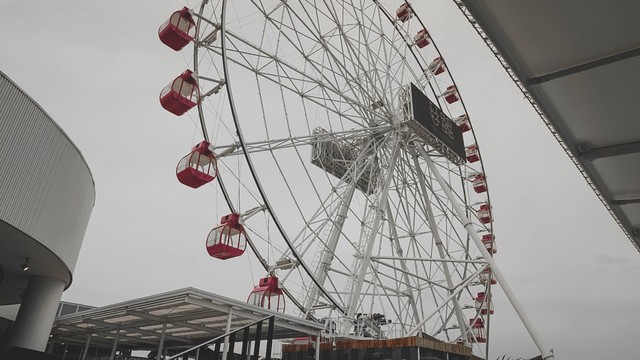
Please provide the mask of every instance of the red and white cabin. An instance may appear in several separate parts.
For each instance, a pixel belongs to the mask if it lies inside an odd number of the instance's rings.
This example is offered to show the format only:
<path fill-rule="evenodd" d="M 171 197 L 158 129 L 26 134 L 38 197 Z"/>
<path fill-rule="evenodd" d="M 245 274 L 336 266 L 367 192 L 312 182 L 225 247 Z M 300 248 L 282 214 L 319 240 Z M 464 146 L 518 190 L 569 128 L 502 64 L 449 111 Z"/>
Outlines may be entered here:
<path fill-rule="evenodd" d="M 487 284 L 493 285 L 497 284 L 497 280 L 494 277 L 490 269 L 488 267 L 484 272 L 479 275 L 479 282 L 483 285 L 489 285 Z"/>
<path fill-rule="evenodd" d="M 480 173 L 477 173 L 473 175 L 472 174 L 471 179 L 472 185 L 476 193 L 483 193 L 487 191 L 487 187 L 486 178 L 484 174 Z"/>
<path fill-rule="evenodd" d="M 199 100 L 200 94 L 196 79 L 192 75 L 192 71 L 187 70 L 177 77 L 163 89 L 160 95 L 160 102 L 163 108 L 172 113 L 179 116 L 182 115 L 195 106 Z"/>
<path fill-rule="evenodd" d="M 475 308 L 480 314 L 485 315 L 490 314 L 494 314 L 494 310 L 492 301 L 490 296 L 486 296 L 485 292 L 478 292 L 476 298 L 474 299 L 475 301 Z"/>
<path fill-rule="evenodd" d="M 214 153 L 209 149 L 210 143 L 203 141 L 192 148 L 192 152 L 183 157 L 179 162 L 176 168 L 176 174 L 179 182 L 193 188 L 197 188 L 214 180 L 217 175 L 217 161 Z"/>
<path fill-rule="evenodd" d="M 232 213 L 222 217 L 219 225 L 212 229 L 207 238 L 206 247 L 210 256 L 224 260 L 242 255 L 246 249 L 246 232 L 243 226 L 239 223 L 240 215 L 236 213 Z"/>
<path fill-rule="evenodd" d="M 183 7 L 183 9 L 174 12 L 166 22 L 162 24 L 158 31 L 159 38 L 162 42 L 173 50 L 178 51 L 185 47 L 195 37 L 196 29 L 196 25 L 194 20 L 187 7 Z"/>
<path fill-rule="evenodd" d="M 470 319 L 470 324 L 471 332 L 472 336 L 469 337 L 469 341 L 472 342 L 482 343 L 486 343 L 487 339 L 484 326 L 484 322 L 480 317 L 475 319 Z"/>
<path fill-rule="evenodd" d="M 445 72 L 446 69 L 444 61 L 441 57 L 437 57 L 432 61 L 428 67 L 428 71 L 432 73 L 434 75 L 438 75 L 444 72 Z"/>
<path fill-rule="evenodd" d="M 478 146 L 475 144 L 471 144 L 465 148 L 465 153 L 467 161 L 471 162 L 472 163 L 476 162 L 480 160 L 480 156 Z"/>
<path fill-rule="evenodd" d="M 495 237 L 493 234 L 489 233 L 482 236 L 481 240 L 485 247 L 489 253 L 490 254 L 496 254 L 497 252 L 497 248 L 495 242 Z"/>
<path fill-rule="evenodd" d="M 486 224 L 491 222 L 492 220 L 491 208 L 490 204 L 486 203 L 480 205 L 479 209 L 477 211 L 477 215 L 481 223 Z"/>
<path fill-rule="evenodd" d="M 397 17 L 401 22 L 405 22 L 410 19 L 413 15 L 413 11 L 410 5 L 410 3 L 406 2 L 405 2 L 397 9 L 396 13 Z"/>
<path fill-rule="evenodd" d="M 429 35 L 426 29 L 421 29 L 414 37 L 414 41 L 416 45 L 420 48 L 423 48 L 430 44 L 431 42 L 429 38 Z"/>
<path fill-rule="evenodd" d="M 471 127 L 468 116 L 465 114 L 453 119 L 454 122 L 463 133 L 468 131 L 471 130 Z"/>
<path fill-rule="evenodd" d="M 456 85 L 451 85 L 447 87 L 445 91 L 442 95 L 449 104 L 451 104 L 460 100 Z"/>
<path fill-rule="evenodd" d="M 280 312 L 284 312 L 285 308 L 285 298 L 282 289 L 279 288 L 278 283 L 278 278 L 272 275 L 269 276 L 261 279 L 260 278 L 258 286 L 255 287 L 248 297 L 247 303 L 253 305 L 276 311 Z"/>

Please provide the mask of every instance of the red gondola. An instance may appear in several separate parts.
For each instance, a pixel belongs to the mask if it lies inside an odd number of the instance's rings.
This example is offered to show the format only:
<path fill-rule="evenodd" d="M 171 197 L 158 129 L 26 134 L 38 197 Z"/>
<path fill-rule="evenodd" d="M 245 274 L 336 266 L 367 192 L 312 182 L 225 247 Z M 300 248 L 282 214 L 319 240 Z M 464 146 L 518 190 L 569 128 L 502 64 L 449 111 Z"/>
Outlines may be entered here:
<path fill-rule="evenodd" d="M 272 275 L 268 276 L 260 279 L 258 286 L 255 287 L 248 297 L 247 303 L 253 305 L 276 311 L 280 312 L 284 312 L 285 308 L 285 298 L 282 290 L 278 285 L 278 278 Z"/>
<path fill-rule="evenodd" d="M 200 93 L 196 79 L 192 75 L 192 71 L 186 70 L 163 89 L 160 95 L 160 102 L 163 108 L 172 113 L 179 116 L 183 114 L 195 106 L 199 100 Z"/>
<path fill-rule="evenodd" d="M 405 2 L 397 9 L 396 13 L 397 17 L 401 22 L 405 22 L 410 19 L 413 15 L 413 11 L 409 3 Z"/>
<path fill-rule="evenodd" d="M 487 250 L 490 254 L 494 254 L 497 253 L 497 248 L 495 242 L 495 236 L 492 234 L 486 234 L 484 235 L 483 235 L 481 240 Z"/>
<path fill-rule="evenodd" d="M 159 28 L 158 33 L 160 40 L 166 45 L 172 49 L 178 51 L 182 49 L 195 37 L 196 25 L 187 7 L 184 8 L 173 13 L 167 21 Z"/>
<path fill-rule="evenodd" d="M 470 319 L 470 325 L 472 336 L 469 337 L 469 341 L 472 342 L 482 343 L 486 343 L 487 340 L 485 332 L 484 323 L 480 317 L 475 319 Z"/>
<path fill-rule="evenodd" d="M 478 146 L 475 144 L 474 144 L 467 146 L 465 149 L 466 158 L 471 164 L 480 160 L 480 156 Z"/>
<path fill-rule="evenodd" d="M 207 238 L 206 247 L 210 256 L 224 260 L 242 255 L 246 249 L 246 232 L 243 226 L 239 223 L 240 215 L 236 213 L 232 213 L 222 217 L 218 226 L 211 230 Z"/>
<path fill-rule="evenodd" d="M 483 285 L 489 285 L 487 284 L 493 285 L 497 284 L 497 282 L 490 269 L 491 268 L 487 268 L 486 270 L 482 272 L 479 276 L 479 282 Z"/>
<path fill-rule="evenodd" d="M 492 220 L 491 207 L 488 203 L 485 203 L 481 205 L 477 211 L 477 215 L 481 223 L 486 224 L 491 222 Z"/>
<path fill-rule="evenodd" d="M 468 116 L 465 114 L 453 119 L 454 122 L 463 133 L 468 131 L 472 129 L 471 128 Z"/>
<path fill-rule="evenodd" d="M 420 48 L 423 48 L 430 44 L 431 42 L 429 38 L 429 35 L 426 29 L 422 29 L 414 36 L 414 40 L 416 45 Z"/>
<path fill-rule="evenodd" d="M 471 176 L 471 180 L 473 188 L 476 193 L 482 193 L 487 191 L 487 186 L 486 179 L 484 175 L 485 174 L 478 173 Z"/>
<path fill-rule="evenodd" d="M 437 57 L 432 61 L 428 67 L 428 70 L 434 75 L 438 75 L 444 72 L 445 72 L 446 69 L 444 61 L 441 57 Z"/>
<path fill-rule="evenodd" d="M 446 89 L 444 93 L 442 94 L 447 102 L 447 103 L 451 104 L 455 102 L 460 100 L 456 85 L 451 85 L 446 88 Z"/>
<path fill-rule="evenodd" d="M 475 308 L 480 314 L 485 315 L 490 314 L 494 314 L 494 310 L 492 301 L 490 296 L 486 296 L 485 292 L 479 292 L 478 291 L 477 296 L 474 300 L 475 300 Z"/>
<path fill-rule="evenodd" d="M 204 141 L 193 147 L 192 152 L 188 154 L 179 161 L 176 170 L 176 174 L 179 181 L 183 184 L 193 188 L 197 188 L 214 180 L 217 175 L 217 161 L 213 152 L 209 149 L 210 143 Z"/>

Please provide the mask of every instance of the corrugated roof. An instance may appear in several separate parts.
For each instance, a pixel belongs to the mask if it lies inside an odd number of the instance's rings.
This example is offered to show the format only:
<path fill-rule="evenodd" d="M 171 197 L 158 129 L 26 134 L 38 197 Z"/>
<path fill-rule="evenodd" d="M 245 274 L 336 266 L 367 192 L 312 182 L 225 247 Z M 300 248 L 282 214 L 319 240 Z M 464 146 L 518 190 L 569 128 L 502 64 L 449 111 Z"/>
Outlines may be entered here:
<path fill-rule="evenodd" d="M 192 288 L 183 289 L 119 303 L 59 317 L 55 321 L 52 332 L 54 341 L 84 344 L 91 335 L 91 346 L 111 348 L 117 333 L 120 346 L 135 349 L 157 349 L 166 322 L 164 345 L 171 348 L 190 347 L 226 333 L 228 314 L 232 312 L 231 325 L 232 331 L 275 314 L 274 339 L 302 337 L 311 334 L 315 335 L 325 326 L 314 322 L 299 319 L 285 314 L 277 313 L 228 298 Z"/>

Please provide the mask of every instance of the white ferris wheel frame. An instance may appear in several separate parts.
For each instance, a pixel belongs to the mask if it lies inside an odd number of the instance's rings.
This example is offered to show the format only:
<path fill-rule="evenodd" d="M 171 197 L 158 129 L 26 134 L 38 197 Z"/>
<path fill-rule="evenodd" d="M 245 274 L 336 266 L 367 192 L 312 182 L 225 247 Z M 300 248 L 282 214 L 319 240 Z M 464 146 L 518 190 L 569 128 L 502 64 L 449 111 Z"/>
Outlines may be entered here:
<path fill-rule="evenodd" d="M 409 291 L 411 282 L 409 278 L 417 276 L 406 266 L 407 262 L 436 262 L 443 275 L 446 285 L 431 283 L 446 290 L 448 297 L 426 315 L 411 299 L 414 320 L 418 320 L 404 335 L 410 335 L 422 332 L 426 323 L 446 306 L 453 307 L 448 316 L 454 316 L 461 327 L 459 339 L 468 345 L 471 332 L 459 302 L 460 296 L 484 270 L 490 269 L 545 358 L 552 358 L 553 354 L 540 342 L 540 338 L 496 264 L 491 254 L 487 251 L 469 214 L 472 204 L 465 203 L 466 195 L 462 197 L 453 193 L 451 185 L 439 171 L 444 168 L 435 162 L 433 149 L 428 149 L 417 139 L 406 140 L 407 129 L 402 126 L 402 115 L 394 114 L 390 123 L 374 124 L 363 130 L 338 129 L 329 133 L 331 137 L 322 139 L 313 134 L 301 135 L 258 141 L 246 141 L 234 97 L 229 63 L 235 61 L 228 56 L 227 41 L 233 40 L 255 50 L 259 57 L 269 57 L 281 67 L 310 83 L 315 82 L 302 71 L 227 29 L 227 0 L 221 0 L 219 23 L 201 15 L 207 1 L 203 1 L 200 12 L 192 11 L 198 22 L 211 25 L 210 32 L 194 40 L 194 73 L 197 79 L 214 85 L 201 96 L 206 98 L 223 90 L 227 93 L 229 111 L 232 116 L 237 136 L 236 141 L 210 146 L 219 159 L 244 157 L 262 202 L 242 212 L 242 220 L 246 223 L 253 216 L 262 212 L 268 213 L 288 247 L 287 254 L 295 258 L 293 266 L 303 268 L 313 283 L 305 299 L 299 301 L 288 292 L 289 297 L 306 316 L 312 316 L 319 297 L 329 301 L 328 307 L 339 310 L 343 318 L 340 334 L 347 335 L 357 314 L 364 286 L 368 285 L 367 275 L 375 277 L 384 275 L 381 266 L 399 275 Z M 375 197 L 363 219 L 369 219 L 368 233 L 361 232 L 357 250 L 363 256 L 356 256 L 349 279 L 351 294 L 346 302 L 335 301 L 333 293 L 325 288 L 336 246 L 343 234 L 344 219 L 348 216 L 354 193 L 359 189 L 355 180 L 340 189 L 343 195 L 333 211 L 335 218 L 331 219 L 331 230 L 315 270 L 310 268 L 282 225 L 265 191 L 251 156 L 259 152 L 270 153 L 275 151 L 338 141 L 355 141 L 364 134 L 384 134 L 394 145 L 380 172 L 382 176 L 377 189 L 370 194 Z M 397 236 L 388 195 L 394 179 L 393 172 L 398 162 L 413 158 L 419 192 L 424 198 L 424 218 L 430 227 L 438 258 L 404 257 Z M 431 206 L 432 202 L 446 201 L 455 216 L 482 257 L 457 259 L 451 258 L 439 231 L 436 217 Z M 198 72 L 198 48 L 219 56 L 222 62 L 223 76 L 213 78 Z M 389 237 L 396 240 L 397 256 L 375 256 L 372 251 L 383 223 L 389 226 Z M 270 264 L 249 238 L 249 245 L 266 271 L 289 270 L 292 263 Z M 338 87 L 331 88 L 331 83 L 318 81 L 316 85 L 325 87 L 342 101 L 358 105 L 361 111 L 367 107 L 361 100 L 341 93 Z M 476 267 L 460 279 L 453 280 L 450 267 L 456 264 L 468 264 Z M 223 181 L 239 180 L 220 177 L 218 183 L 231 211 L 239 211 Z M 363 151 L 353 160 L 352 171 L 364 172 L 371 164 L 370 160 L 363 160 Z M 338 107 L 330 109 L 325 101 L 308 97 L 304 100 L 315 104 L 348 120 L 351 115 L 340 114 Z M 442 200 L 431 199 L 434 189 L 424 182 L 427 177 L 435 178 L 440 187 Z M 209 140 L 204 106 L 199 101 L 198 112 L 205 140 Z M 273 82 L 281 76 L 255 70 L 256 76 Z M 292 85 L 279 82 L 280 89 L 306 96 Z M 382 6 L 375 0 L 371 3 L 379 7 L 380 14 L 385 14 Z M 210 45 L 217 37 L 220 47 Z M 384 261 L 399 261 L 398 267 Z M 400 152 L 409 152 L 411 156 L 401 157 Z M 275 8 L 288 6 L 285 0 Z M 377 94 L 373 99 L 382 99 L 385 95 Z M 479 168 L 484 174 L 484 168 L 480 160 Z M 234 66 L 243 66 L 236 60 Z M 311 228 L 310 222 L 302 227 Z M 362 175 L 350 175 L 356 179 Z M 366 92 L 366 87 L 361 87 L 362 92 Z M 372 85 L 376 80 L 368 79 Z M 425 278 L 424 283 L 432 282 Z M 428 168 L 429 176 L 424 173 Z M 487 228 L 492 231 L 491 223 Z"/>

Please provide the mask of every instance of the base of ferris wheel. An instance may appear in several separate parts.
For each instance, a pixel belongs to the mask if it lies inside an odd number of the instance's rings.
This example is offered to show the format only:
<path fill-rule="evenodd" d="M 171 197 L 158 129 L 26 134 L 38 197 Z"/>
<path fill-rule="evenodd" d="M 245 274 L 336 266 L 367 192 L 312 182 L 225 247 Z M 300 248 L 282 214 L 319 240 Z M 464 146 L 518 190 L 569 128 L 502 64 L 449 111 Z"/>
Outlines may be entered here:
<path fill-rule="evenodd" d="M 358 360 L 362 359 L 399 360 L 409 359 L 416 360 L 438 359 L 461 360 L 481 360 L 482 358 L 473 355 L 471 348 L 460 344 L 445 343 L 427 335 L 382 340 L 352 339 L 340 339 L 333 341 L 321 342 L 317 352 L 314 338 L 301 339 L 283 344 L 282 349 L 282 360 L 307 360 L 311 359 L 328 360 Z"/>

